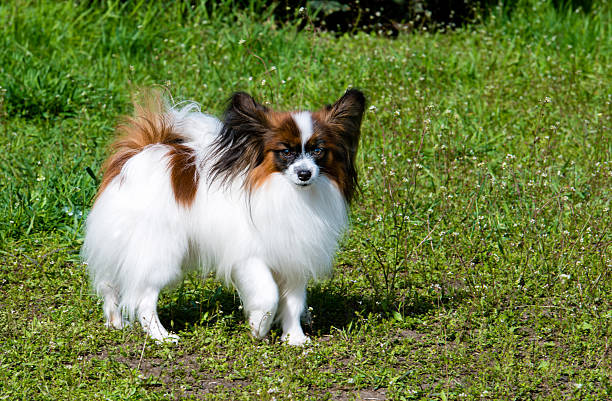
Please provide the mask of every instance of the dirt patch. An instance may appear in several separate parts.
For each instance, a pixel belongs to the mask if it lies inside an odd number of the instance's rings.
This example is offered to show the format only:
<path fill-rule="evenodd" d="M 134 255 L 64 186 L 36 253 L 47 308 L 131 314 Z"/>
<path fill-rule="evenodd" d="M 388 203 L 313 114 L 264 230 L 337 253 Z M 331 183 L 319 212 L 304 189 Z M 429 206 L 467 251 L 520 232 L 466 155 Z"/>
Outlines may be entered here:
<path fill-rule="evenodd" d="M 407 339 L 405 338 L 412 339 L 418 341 L 424 339 L 425 335 L 416 331 L 408 329 L 404 329 L 398 331 L 395 337 L 395 339 Z"/>
<path fill-rule="evenodd" d="M 156 357 L 133 357 L 105 351 L 99 354 L 87 357 L 87 359 L 107 360 L 109 359 L 141 372 L 141 379 L 146 380 L 150 386 L 164 386 L 173 390 L 181 397 L 198 397 L 203 395 L 217 392 L 221 386 L 226 389 L 245 386 L 250 383 L 245 380 L 230 380 L 216 375 L 212 372 L 202 370 L 196 355 L 183 355 L 171 361 Z"/>
<path fill-rule="evenodd" d="M 332 395 L 332 400 L 342 401 L 355 400 L 387 400 L 386 394 L 387 390 L 384 388 L 374 390 L 368 389 L 362 389 L 360 390 L 339 388 L 329 391 Z"/>

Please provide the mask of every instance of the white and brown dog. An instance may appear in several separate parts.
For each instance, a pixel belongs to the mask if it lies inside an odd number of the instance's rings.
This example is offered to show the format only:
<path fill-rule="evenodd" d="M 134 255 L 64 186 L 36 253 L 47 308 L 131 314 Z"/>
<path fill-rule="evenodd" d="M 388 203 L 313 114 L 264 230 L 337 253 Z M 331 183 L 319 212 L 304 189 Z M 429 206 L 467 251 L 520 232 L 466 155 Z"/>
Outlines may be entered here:
<path fill-rule="evenodd" d="M 360 91 L 352 89 L 347 91 L 338 101 L 317 111 L 279 112 L 268 109 L 243 92 L 232 96 L 222 121 L 201 112 L 196 104 L 168 107 L 160 96 L 150 96 L 118 129 L 122 136 L 114 143 L 114 151 L 105 164 L 104 176 L 94 205 L 87 219 L 86 235 L 82 253 L 96 290 L 104 298 L 104 311 L 108 325 L 119 328 L 136 317 L 146 332 L 155 340 L 177 340 L 178 336 L 168 333 L 159 321 L 156 309 L 159 293 L 165 287 L 179 281 L 186 270 L 200 268 L 205 272 L 213 270 L 223 282 L 236 288 L 242 300 L 253 335 L 260 339 L 267 334 L 273 321 L 280 320 L 283 332 L 282 340 L 297 346 L 307 341 L 300 324 L 300 317 L 305 309 L 307 283 L 330 272 L 339 238 L 347 226 L 347 207 L 357 186 L 355 160 L 366 99 Z"/>

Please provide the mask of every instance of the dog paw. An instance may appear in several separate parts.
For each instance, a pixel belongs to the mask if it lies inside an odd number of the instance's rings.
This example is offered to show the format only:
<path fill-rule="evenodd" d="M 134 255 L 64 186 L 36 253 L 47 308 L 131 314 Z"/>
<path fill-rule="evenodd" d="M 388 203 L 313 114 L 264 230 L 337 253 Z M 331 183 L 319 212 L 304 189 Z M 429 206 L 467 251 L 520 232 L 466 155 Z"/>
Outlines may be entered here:
<path fill-rule="evenodd" d="M 165 337 L 161 338 L 155 338 L 155 342 L 158 344 L 178 344 L 180 337 L 177 335 L 173 333 L 168 333 Z"/>
<path fill-rule="evenodd" d="M 128 320 L 120 318 L 115 317 L 109 320 L 108 318 L 105 324 L 106 328 L 119 329 L 117 330 L 123 329 L 130 326 L 131 324 Z"/>
<path fill-rule="evenodd" d="M 303 346 L 308 344 L 311 343 L 311 339 L 302 333 L 286 333 L 281 337 L 281 341 L 288 345 L 295 346 Z"/>
<path fill-rule="evenodd" d="M 164 327 L 160 325 L 146 326 L 143 327 L 146 334 L 158 344 L 164 344 L 162 343 L 171 344 L 176 344 L 179 340 L 179 336 L 173 333 L 169 333 Z"/>
<path fill-rule="evenodd" d="M 251 330 L 252 335 L 257 339 L 261 339 L 265 337 L 269 331 L 274 317 L 271 312 L 254 311 L 250 313 L 249 319 L 249 323 Z"/>

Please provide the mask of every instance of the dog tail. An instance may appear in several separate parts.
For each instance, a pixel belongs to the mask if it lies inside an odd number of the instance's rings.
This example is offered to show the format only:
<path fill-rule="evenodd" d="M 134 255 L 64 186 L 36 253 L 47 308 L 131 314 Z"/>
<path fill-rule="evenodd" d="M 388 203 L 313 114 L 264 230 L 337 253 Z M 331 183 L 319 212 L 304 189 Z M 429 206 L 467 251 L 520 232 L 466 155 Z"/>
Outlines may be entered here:
<path fill-rule="evenodd" d="M 103 177 L 95 199 L 99 197 L 105 189 L 120 173 L 125 163 L 148 145 L 160 144 L 176 146 L 184 142 L 185 138 L 175 131 L 172 114 L 168 113 L 169 107 L 161 93 L 154 90 L 148 90 L 134 98 L 134 111 L 132 116 L 124 116 L 116 129 L 118 137 L 111 146 L 112 153 L 103 165 Z"/>

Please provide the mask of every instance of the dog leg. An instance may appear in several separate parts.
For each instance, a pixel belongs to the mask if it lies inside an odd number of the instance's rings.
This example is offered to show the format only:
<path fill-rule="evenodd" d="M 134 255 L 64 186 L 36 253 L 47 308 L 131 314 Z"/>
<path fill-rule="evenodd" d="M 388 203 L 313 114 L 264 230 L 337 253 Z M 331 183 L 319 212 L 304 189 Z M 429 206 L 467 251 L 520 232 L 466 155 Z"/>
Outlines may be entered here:
<path fill-rule="evenodd" d="M 305 310 L 306 300 L 306 283 L 301 282 L 290 285 L 284 285 L 279 305 L 279 316 L 283 331 L 281 339 L 290 345 L 303 345 L 311 340 L 303 333 L 301 325 L 300 319 Z"/>
<path fill-rule="evenodd" d="M 115 286 L 109 282 L 101 282 L 98 287 L 98 292 L 103 298 L 104 305 L 103 309 L 106 320 L 106 326 L 110 328 L 121 329 L 129 324 L 123 318 L 119 308 L 119 299 L 118 292 Z"/>
<path fill-rule="evenodd" d="M 159 290 L 150 287 L 143 291 L 138 307 L 138 317 L 141 325 L 146 333 L 152 338 L 158 342 L 162 342 L 166 341 L 175 343 L 178 342 L 179 338 L 176 334 L 171 334 L 164 328 L 159 319 L 157 312 L 157 303 L 159 295 Z"/>
<path fill-rule="evenodd" d="M 274 318 L 278 304 L 278 287 L 268 267 L 260 260 L 256 258 L 251 258 L 235 267 L 232 273 L 233 282 L 242 300 L 252 333 L 254 337 L 261 339 L 267 335 Z"/>

